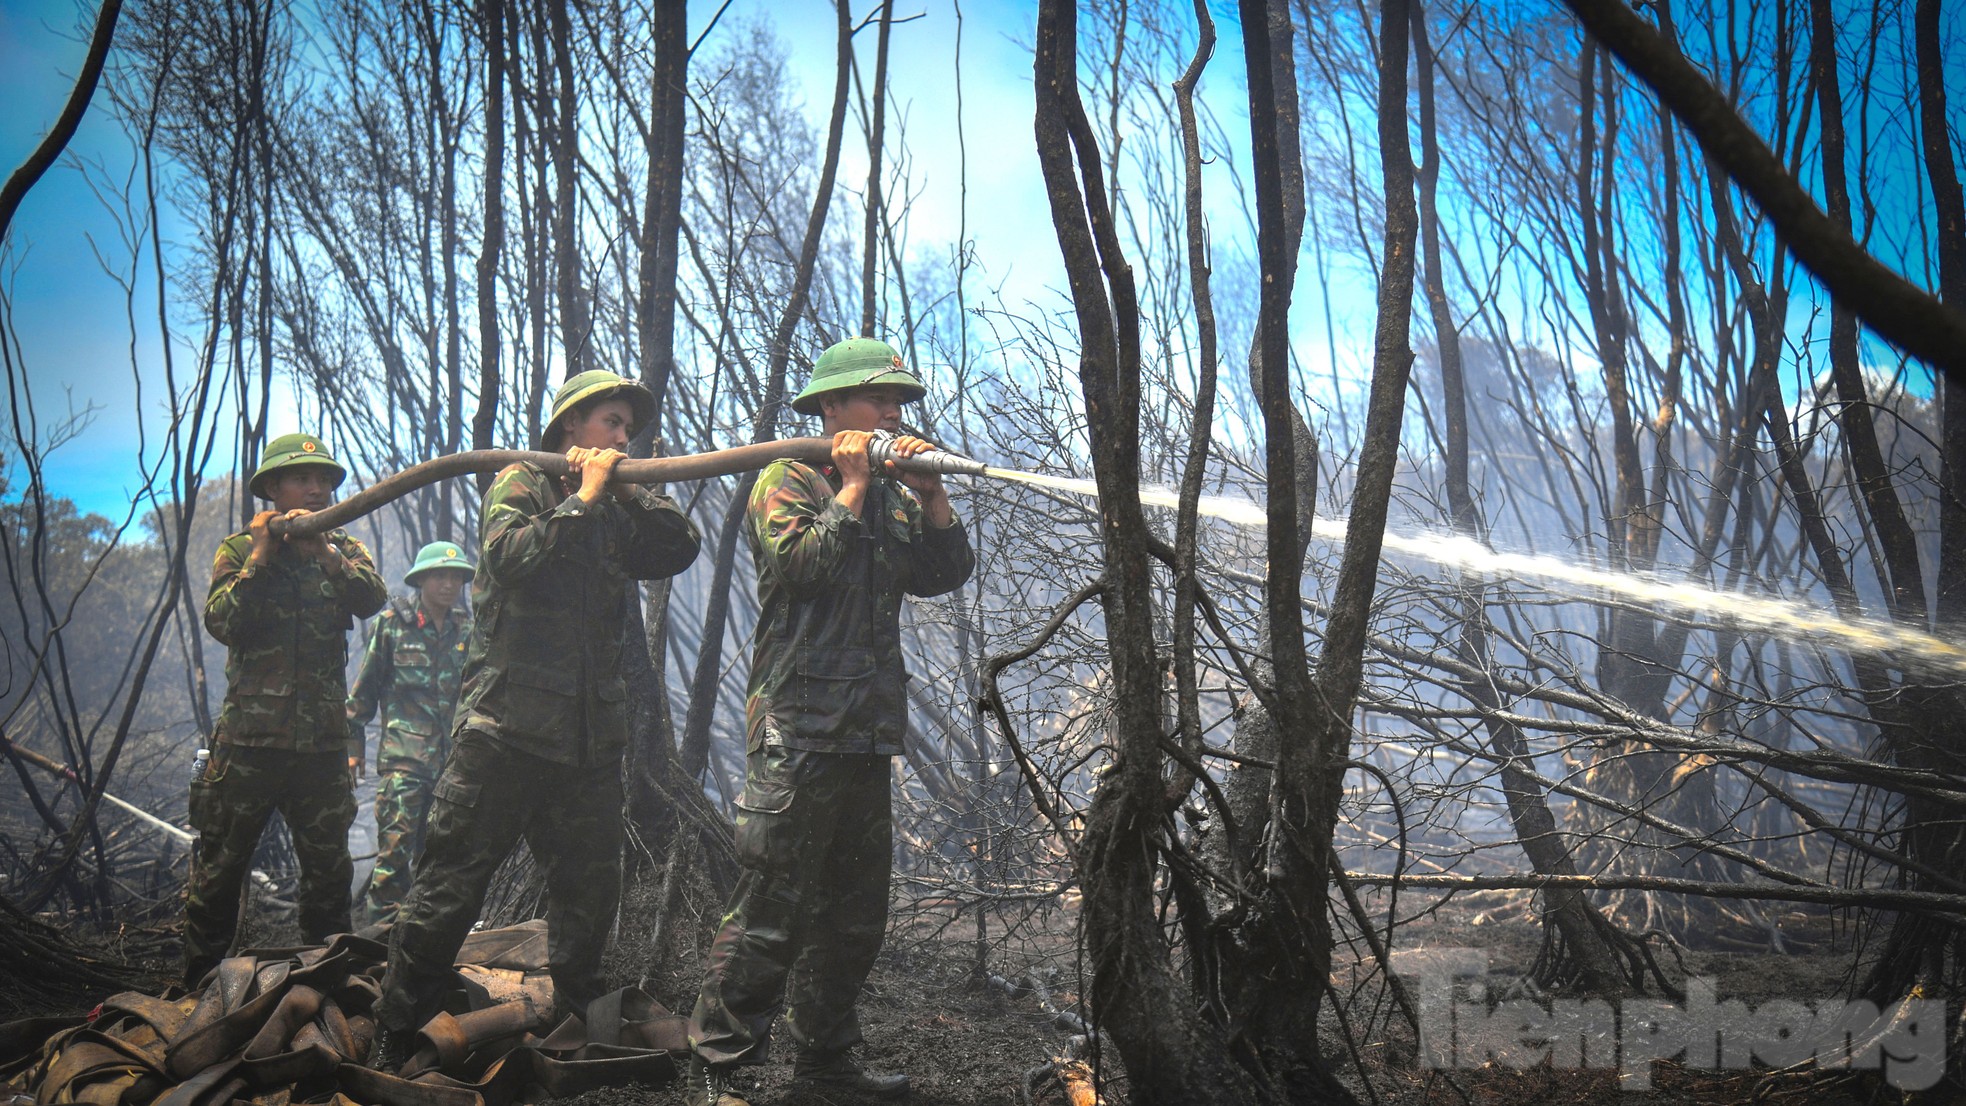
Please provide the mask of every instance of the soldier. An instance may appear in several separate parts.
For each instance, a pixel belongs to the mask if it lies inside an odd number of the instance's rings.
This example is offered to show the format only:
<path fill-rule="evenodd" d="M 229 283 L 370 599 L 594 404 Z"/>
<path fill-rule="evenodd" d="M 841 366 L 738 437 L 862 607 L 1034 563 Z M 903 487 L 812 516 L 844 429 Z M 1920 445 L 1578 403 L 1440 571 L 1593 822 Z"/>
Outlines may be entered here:
<path fill-rule="evenodd" d="M 763 1062 L 771 1023 L 782 1003 L 797 1051 L 794 1077 L 822 1087 L 895 1098 L 909 1093 L 906 1075 L 866 1072 L 847 1053 L 863 1040 L 854 1003 L 884 940 L 891 864 L 890 758 L 902 752 L 907 713 L 899 628 L 901 595 L 936 596 L 960 587 L 974 568 L 971 548 L 938 475 L 873 473 L 867 450 L 873 431 L 898 431 L 901 405 L 921 399 L 925 390 L 889 344 L 857 337 L 827 348 L 792 407 L 820 417 L 833 442 L 830 466 L 780 460 L 763 470 L 748 503 L 747 537 L 756 563 L 760 605 L 747 705 L 747 771 L 734 831 L 742 873 L 711 951 L 691 1025 L 691 1101 L 708 1106 L 743 1106 L 728 1079 L 736 1066 Z M 901 437 L 894 448 L 905 457 L 932 448 L 916 437 Z"/>
<path fill-rule="evenodd" d="M 437 542 L 423 546 L 404 580 L 417 594 L 393 599 L 374 625 L 347 703 L 350 753 L 359 763 L 364 754 L 365 728 L 380 708 L 383 718 L 376 753 L 376 794 L 377 854 L 364 897 L 363 925 L 378 926 L 393 922 L 410 884 L 410 864 L 422 845 L 433 788 L 449 750 L 451 725 L 472 621 L 459 599 L 476 570 L 455 543 Z"/>
<path fill-rule="evenodd" d="M 190 787 L 190 821 L 200 835 L 187 885 L 183 982 L 193 988 L 225 954 L 235 934 L 240 895 L 258 840 L 273 811 L 279 810 L 289 829 L 300 868 L 299 923 L 303 940 L 317 944 L 348 928 L 352 866 L 346 837 L 356 811 L 351 782 L 357 762 L 346 758 L 346 636 L 356 618 L 374 614 L 388 594 L 364 545 L 340 529 L 312 537 L 274 538 L 268 527 L 273 518 L 296 519 L 327 507 L 346 473 L 315 435 L 288 434 L 270 443 L 248 485 L 253 494 L 274 504 L 254 516 L 247 530 L 228 536 L 217 549 L 204 618 L 211 635 L 227 646 L 226 693 L 213 740 L 213 756 Z"/>
<path fill-rule="evenodd" d="M 453 727 L 454 749 L 437 785 L 424 851 L 416 862 L 414 886 L 391 934 L 387 985 L 377 1007 L 378 1031 L 370 1062 L 393 1072 L 408 1058 L 416 1030 L 440 1010 L 456 953 L 477 917 L 495 870 L 522 836 L 547 873 L 549 961 L 558 1013 L 580 1012 L 604 991 L 600 960 L 619 899 L 623 756 L 628 727 L 625 685 L 620 670 L 633 580 L 669 577 L 690 566 L 700 549 L 697 531 L 671 500 L 639 486 L 609 482 L 630 438 L 654 416 L 655 400 L 647 388 L 596 369 L 570 378 L 557 392 L 541 449 L 566 452 L 569 476 L 561 479 L 523 462 L 500 472 L 483 500 L 477 613 Z"/>

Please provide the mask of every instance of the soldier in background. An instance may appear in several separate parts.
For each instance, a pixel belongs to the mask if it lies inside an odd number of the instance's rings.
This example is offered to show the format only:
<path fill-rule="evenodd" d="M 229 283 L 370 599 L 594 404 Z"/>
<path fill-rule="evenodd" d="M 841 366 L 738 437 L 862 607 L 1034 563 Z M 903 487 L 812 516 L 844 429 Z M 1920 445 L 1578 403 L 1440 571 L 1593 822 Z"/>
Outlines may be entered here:
<path fill-rule="evenodd" d="M 546 875 L 549 964 L 558 1014 L 580 1013 L 605 990 L 600 961 L 619 900 L 623 830 L 622 757 L 628 734 L 627 693 L 620 662 L 627 639 L 628 603 L 637 602 L 632 580 L 670 577 L 691 565 L 699 551 L 698 532 L 671 500 L 639 486 L 610 480 L 631 437 L 653 417 L 656 403 L 650 391 L 609 371 L 591 370 L 569 379 L 558 390 L 540 449 L 566 453 L 566 478 L 522 462 L 501 470 L 483 499 L 476 621 L 454 723 L 454 747 L 439 783 L 411 894 L 391 931 L 387 986 L 376 1008 L 377 1031 L 369 1062 L 379 1070 L 395 1072 L 409 1057 L 416 1031 L 441 1009 L 456 954 L 479 914 L 496 869 L 523 836 Z"/>
<path fill-rule="evenodd" d="M 770 1026 L 782 1006 L 797 1050 L 794 1078 L 826 1090 L 899 1098 L 910 1091 L 906 1075 L 867 1072 L 847 1055 L 862 1039 L 855 1002 L 884 941 L 891 867 L 891 758 L 904 752 L 907 674 L 900 646 L 899 617 L 903 595 L 936 596 L 960 587 L 973 570 L 973 553 L 939 475 L 875 471 L 867 449 L 875 431 L 898 431 L 902 407 L 926 392 L 892 347 L 873 338 L 853 338 L 826 349 L 793 408 L 820 417 L 833 443 L 831 465 L 779 460 L 762 471 L 747 505 L 746 535 L 755 559 L 760 610 L 748 689 L 746 778 L 736 817 L 735 842 L 742 873 L 714 942 L 691 1023 L 690 1101 L 705 1106 L 744 1106 L 729 1082 L 732 1068 L 764 1061 Z M 905 435 L 894 442 L 895 453 L 910 457 L 932 447 Z"/>
<path fill-rule="evenodd" d="M 355 619 L 375 614 L 388 595 L 365 546 L 340 529 L 312 537 L 274 537 L 268 528 L 275 517 L 295 519 L 326 508 L 346 474 L 317 436 L 291 433 L 270 442 L 248 484 L 252 494 L 274 504 L 218 546 L 204 617 L 208 631 L 227 648 L 225 697 L 212 742 L 213 756 L 190 786 L 189 819 L 199 836 L 188 881 L 184 943 L 184 983 L 195 987 L 226 953 L 235 935 L 241 893 L 257 844 L 273 810 L 282 813 L 300 866 L 299 921 L 303 941 L 317 943 L 348 929 L 352 865 L 346 838 L 356 812 L 352 786 L 355 761 L 347 759 L 346 695 L 347 635 Z"/>
<path fill-rule="evenodd" d="M 376 794 L 377 854 L 364 897 L 361 925 L 373 927 L 392 923 L 410 887 L 411 863 L 421 849 L 434 786 L 449 751 L 451 727 L 472 620 L 460 598 L 476 570 L 455 543 L 437 542 L 422 547 L 404 580 L 417 594 L 393 599 L 374 623 L 347 705 L 350 753 L 360 763 L 365 751 L 365 727 L 380 709 L 382 721 L 376 752 Z"/>

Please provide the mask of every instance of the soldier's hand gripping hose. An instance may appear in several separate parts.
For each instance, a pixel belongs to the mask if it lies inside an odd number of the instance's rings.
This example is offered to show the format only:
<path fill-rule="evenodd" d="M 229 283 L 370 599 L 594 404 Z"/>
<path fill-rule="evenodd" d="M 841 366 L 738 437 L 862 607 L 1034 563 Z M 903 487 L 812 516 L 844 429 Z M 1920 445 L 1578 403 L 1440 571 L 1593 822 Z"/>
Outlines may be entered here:
<path fill-rule="evenodd" d="M 982 475 L 983 465 L 949 453 L 916 436 L 880 430 L 873 433 L 868 445 L 868 454 L 877 471 L 894 474 L 919 497 L 931 523 L 938 527 L 948 526 L 953 514 L 942 479 L 945 472 L 960 472 Z"/>
<path fill-rule="evenodd" d="M 580 485 L 576 493 L 585 503 L 592 504 L 609 490 L 614 471 L 620 462 L 626 460 L 626 456 L 617 450 L 574 447 L 567 452 L 565 459 L 570 472 L 578 475 Z"/>

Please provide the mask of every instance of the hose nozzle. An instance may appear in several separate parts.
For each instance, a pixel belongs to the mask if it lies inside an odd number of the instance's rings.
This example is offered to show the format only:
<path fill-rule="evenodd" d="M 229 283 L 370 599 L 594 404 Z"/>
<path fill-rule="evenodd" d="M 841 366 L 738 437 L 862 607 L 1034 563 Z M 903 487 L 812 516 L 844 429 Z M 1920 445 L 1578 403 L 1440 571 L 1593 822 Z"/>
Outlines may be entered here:
<path fill-rule="evenodd" d="M 988 467 L 980 462 L 940 449 L 933 449 L 908 458 L 895 453 L 894 444 L 897 436 L 887 431 L 875 432 L 868 448 L 869 457 L 877 472 L 884 471 L 886 462 L 891 462 L 900 470 L 949 475 L 984 476 Z"/>

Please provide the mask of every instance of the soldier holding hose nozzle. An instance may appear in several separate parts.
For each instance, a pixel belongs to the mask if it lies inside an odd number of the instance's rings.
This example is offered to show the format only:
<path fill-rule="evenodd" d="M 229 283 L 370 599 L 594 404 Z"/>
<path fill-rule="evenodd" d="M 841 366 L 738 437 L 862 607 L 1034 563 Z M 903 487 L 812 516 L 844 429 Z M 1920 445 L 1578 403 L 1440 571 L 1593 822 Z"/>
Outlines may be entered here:
<path fill-rule="evenodd" d="M 903 596 L 943 595 L 969 579 L 974 557 L 938 471 L 909 471 L 891 463 L 932 451 L 919 437 L 876 438 L 899 429 L 901 408 L 926 392 L 890 345 L 857 337 L 827 348 L 792 407 L 821 418 L 832 443 L 830 464 L 780 460 L 763 469 L 749 500 L 746 533 L 757 568 L 760 607 L 746 710 L 747 764 L 734 835 L 742 873 L 713 945 L 691 1024 L 690 1102 L 709 1106 L 744 1106 L 730 1079 L 733 1068 L 764 1061 L 769 1030 L 781 1003 L 797 1050 L 794 1078 L 818 1088 L 896 1098 L 909 1092 L 907 1076 L 866 1071 L 847 1052 L 862 1041 L 855 1001 L 884 940 L 891 864 L 891 757 L 902 753 L 908 706 L 898 620 Z"/>

